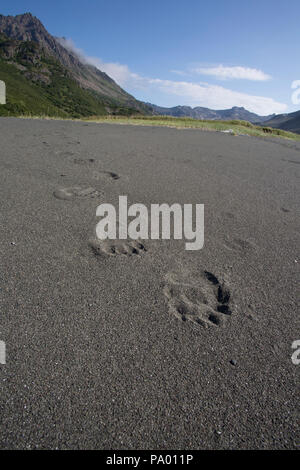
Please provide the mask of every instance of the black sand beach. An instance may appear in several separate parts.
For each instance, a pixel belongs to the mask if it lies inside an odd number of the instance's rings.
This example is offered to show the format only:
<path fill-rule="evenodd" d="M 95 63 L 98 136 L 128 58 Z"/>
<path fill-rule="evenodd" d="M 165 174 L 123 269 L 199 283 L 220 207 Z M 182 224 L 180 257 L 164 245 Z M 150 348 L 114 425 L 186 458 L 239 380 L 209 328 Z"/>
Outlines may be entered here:
<path fill-rule="evenodd" d="M 298 221 L 300 144 L 291 141 L 262 139 L 211 132 L 77 122 L 0 118 L 1 226 L 0 339 L 7 344 L 7 364 L 0 366 L 1 406 L 0 449 L 296 449 L 299 444 L 298 410 L 299 368 L 291 362 L 292 341 L 300 339 L 296 292 L 298 271 L 299 225 Z M 144 241 L 142 247 L 132 250 L 125 244 L 120 250 L 95 250 L 91 244 L 97 222 L 95 209 L 102 201 L 117 205 L 119 195 L 127 195 L 130 203 L 182 203 L 205 204 L 205 245 L 201 251 L 185 251 L 183 241 Z M 205 323 L 193 321 L 195 311 L 209 311 Z"/>

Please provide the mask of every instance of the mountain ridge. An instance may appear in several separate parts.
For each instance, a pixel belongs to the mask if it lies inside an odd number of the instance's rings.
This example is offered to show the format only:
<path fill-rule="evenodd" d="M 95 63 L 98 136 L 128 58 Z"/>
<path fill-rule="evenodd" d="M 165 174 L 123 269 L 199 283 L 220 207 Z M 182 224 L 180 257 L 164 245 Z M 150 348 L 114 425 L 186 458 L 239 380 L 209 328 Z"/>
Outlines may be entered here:
<path fill-rule="evenodd" d="M 275 114 L 267 116 L 260 116 L 256 114 L 249 111 L 242 107 L 233 107 L 229 109 L 219 110 L 213 110 L 209 108 L 202 107 L 178 106 L 168 108 L 166 107 L 162 107 L 149 103 L 147 105 L 152 108 L 154 112 L 156 112 L 161 115 L 164 115 L 178 117 L 190 117 L 196 119 L 207 120 L 243 120 L 248 121 L 252 123 L 262 123 L 266 121 L 275 117 Z"/>
<path fill-rule="evenodd" d="M 290 113 L 277 115 L 271 119 L 265 122 L 264 121 L 264 125 L 271 127 L 288 131 L 300 134 L 300 111 Z"/>

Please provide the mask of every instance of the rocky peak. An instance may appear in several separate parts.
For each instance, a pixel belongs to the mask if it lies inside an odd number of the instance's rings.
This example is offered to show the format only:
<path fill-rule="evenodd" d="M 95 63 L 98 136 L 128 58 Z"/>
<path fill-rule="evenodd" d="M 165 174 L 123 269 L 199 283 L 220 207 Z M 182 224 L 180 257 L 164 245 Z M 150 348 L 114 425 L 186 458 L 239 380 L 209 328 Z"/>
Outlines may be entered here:
<path fill-rule="evenodd" d="M 43 25 L 38 18 L 34 17 L 31 13 L 26 13 L 21 15 L 13 16 L 8 16 L 0 15 L 0 31 L 10 38 L 22 41 L 27 41 L 44 42 L 47 37 L 48 41 L 50 36 L 47 32 Z"/>

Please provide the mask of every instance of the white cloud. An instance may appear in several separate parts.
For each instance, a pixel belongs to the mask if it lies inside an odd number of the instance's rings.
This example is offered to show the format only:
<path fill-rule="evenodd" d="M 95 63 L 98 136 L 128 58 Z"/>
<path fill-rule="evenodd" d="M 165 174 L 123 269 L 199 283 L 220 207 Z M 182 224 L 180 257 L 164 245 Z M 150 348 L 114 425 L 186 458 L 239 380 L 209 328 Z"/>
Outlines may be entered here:
<path fill-rule="evenodd" d="M 203 68 L 201 67 L 192 69 L 194 73 L 205 75 L 208 75 L 216 77 L 220 79 L 244 79 L 254 81 L 266 81 L 271 79 L 272 77 L 260 70 L 254 68 L 244 67 L 240 66 L 228 67 L 221 65 L 215 67 L 209 67 Z"/>
<path fill-rule="evenodd" d="M 100 58 L 87 56 L 82 49 L 76 47 L 72 39 L 60 38 L 56 38 L 62 46 L 68 50 L 76 55 L 83 63 L 87 63 L 94 66 L 111 77 L 121 86 L 126 86 L 130 82 L 134 80 L 139 80 L 139 75 L 135 74 L 130 71 L 127 65 L 116 63 L 108 63 L 101 60 Z"/>
<path fill-rule="evenodd" d="M 87 62 L 92 65 L 104 72 L 116 81 L 120 86 L 124 86 L 132 79 L 135 74 L 131 73 L 127 65 L 123 65 L 118 63 L 104 63 L 101 59 L 93 57 L 86 57 Z"/>
<path fill-rule="evenodd" d="M 239 92 L 220 86 L 204 83 L 200 83 L 184 81 L 164 80 L 164 79 L 144 77 L 131 71 L 127 65 L 116 63 L 107 63 L 98 58 L 86 56 L 83 51 L 77 48 L 71 40 L 59 39 L 62 45 L 75 53 L 83 62 L 91 64 L 105 72 L 121 86 L 132 93 L 143 90 L 143 94 L 147 96 L 147 101 L 153 102 L 151 96 L 155 96 L 159 92 L 169 96 L 173 95 L 178 97 L 178 104 L 190 105 L 191 107 L 200 106 L 216 109 L 224 109 L 236 106 L 243 107 L 252 112 L 262 115 L 266 115 L 274 113 L 282 113 L 286 111 L 287 105 L 276 101 L 269 97 L 257 96 Z"/>
<path fill-rule="evenodd" d="M 188 76 L 189 74 L 187 72 L 180 70 L 170 70 L 171 73 L 181 76 Z"/>
<path fill-rule="evenodd" d="M 72 39 L 67 39 L 63 37 L 56 37 L 55 39 L 64 47 L 68 50 L 72 52 L 76 55 L 83 61 L 85 62 L 85 55 L 83 51 L 79 48 L 76 47 Z"/>
<path fill-rule="evenodd" d="M 271 98 L 252 95 L 235 91 L 219 86 L 202 83 L 195 83 L 183 81 L 175 81 L 156 79 L 147 79 L 150 87 L 158 88 L 162 92 L 176 95 L 181 98 L 181 102 L 187 105 L 194 106 L 202 106 L 214 109 L 224 109 L 236 106 L 243 107 L 252 112 L 262 115 L 266 115 L 274 113 L 282 113 L 287 109 L 287 105 L 277 102 Z"/>

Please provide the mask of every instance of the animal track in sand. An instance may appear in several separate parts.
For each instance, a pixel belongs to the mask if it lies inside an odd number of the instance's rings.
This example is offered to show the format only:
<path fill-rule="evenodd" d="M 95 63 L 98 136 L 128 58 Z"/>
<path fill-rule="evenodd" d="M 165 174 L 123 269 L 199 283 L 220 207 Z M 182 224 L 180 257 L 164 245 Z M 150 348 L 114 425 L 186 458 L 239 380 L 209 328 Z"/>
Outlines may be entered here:
<path fill-rule="evenodd" d="M 84 159 L 82 158 L 75 158 L 73 161 L 73 163 L 80 165 L 90 165 L 94 163 L 95 163 L 95 159 L 93 158 Z"/>
<path fill-rule="evenodd" d="M 244 253 L 255 249 L 256 248 L 253 242 L 244 239 L 236 238 L 231 238 L 233 239 L 229 239 L 225 240 L 224 245 L 227 248 L 231 250 L 240 251 L 238 252 Z"/>
<path fill-rule="evenodd" d="M 295 160 L 283 159 L 281 160 L 284 161 L 294 164 L 300 164 L 300 161 Z"/>
<path fill-rule="evenodd" d="M 104 240 L 94 239 L 89 242 L 89 245 L 95 255 L 97 256 L 102 255 L 107 256 L 125 255 L 123 256 L 141 255 L 147 252 L 145 245 L 141 241 L 137 240 Z"/>
<path fill-rule="evenodd" d="M 57 155 L 63 157 L 71 157 L 75 155 L 75 153 L 71 151 L 66 150 L 60 151 L 62 150 L 58 150 L 54 152 Z"/>
<path fill-rule="evenodd" d="M 227 218 L 232 219 L 236 218 L 235 217 L 235 215 L 233 213 L 229 212 L 225 212 L 225 214 L 224 214 Z"/>
<path fill-rule="evenodd" d="M 94 172 L 93 177 L 96 179 L 104 179 L 112 181 L 115 181 L 121 178 L 121 176 L 115 172 L 109 171 L 96 171 L 98 172 Z"/>
<path fill-rule="evenodd" d="M 230 306 L 231 293 L 224 283 L 219 280 L 213 273 L 205 271 L 199 276 L 190 277 L 187 273 L 180 274 L 170 273 L 167 277 L 167 282 L 164 289 L 164 293 L 168 301 L 169 312 L 182 321 L 190 321 L 196 324 L 204 327 L 213 326 L 221 326 L 232 313 Z"/>
<path fill-rule="evenodd" d="M 58 199 L 65 200 L 71 200 L 77 198 L 87 198 L 85 197 L 94 198 L 100 196 L 101 194 L 99 191 L 92 187 L 71 186 L 73 187 L 71 187 L 58 189 L 59 190 L 54 191 L 53 195 Z"/>

